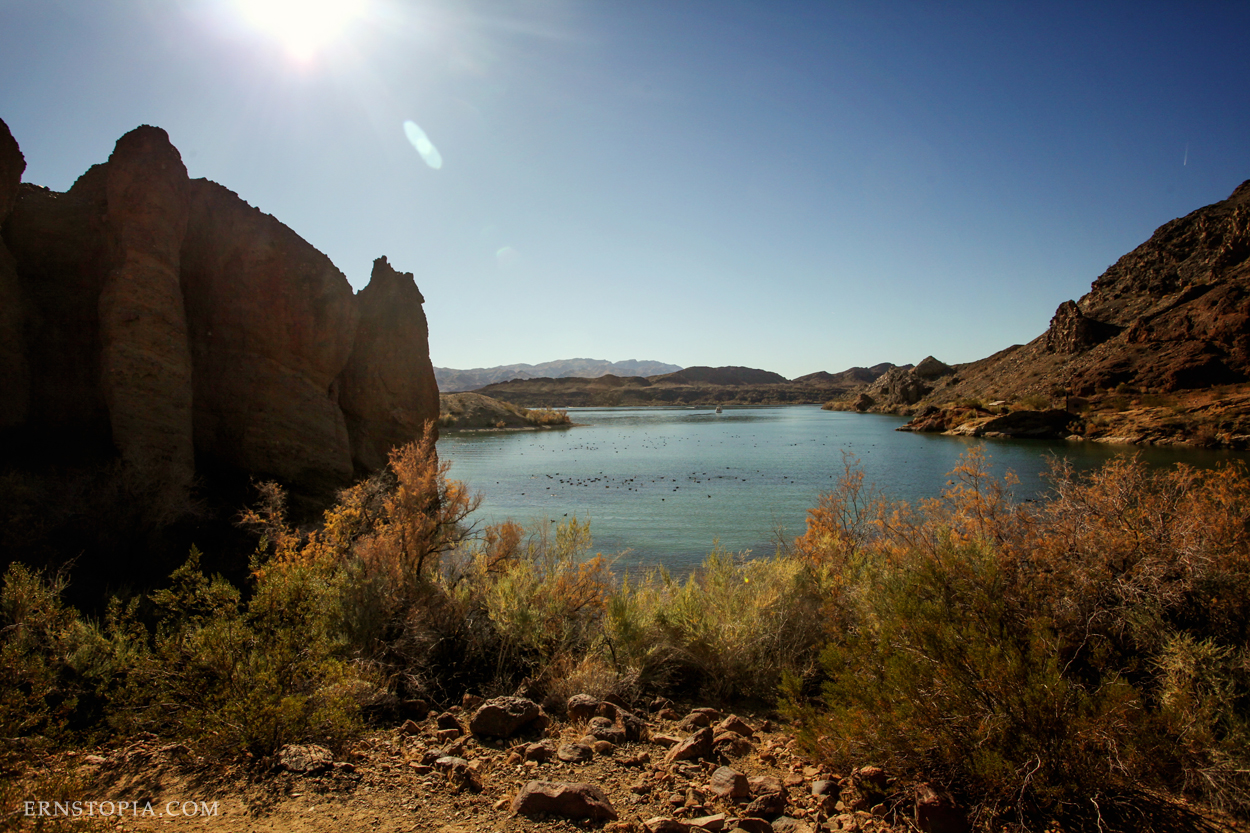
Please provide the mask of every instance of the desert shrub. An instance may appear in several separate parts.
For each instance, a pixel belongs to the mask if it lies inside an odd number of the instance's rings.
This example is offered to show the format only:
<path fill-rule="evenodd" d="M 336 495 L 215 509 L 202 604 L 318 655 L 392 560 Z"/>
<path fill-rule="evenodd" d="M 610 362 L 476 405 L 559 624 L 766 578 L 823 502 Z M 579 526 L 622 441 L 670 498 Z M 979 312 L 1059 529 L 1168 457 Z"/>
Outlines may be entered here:
<path fill-rule="evenodd" d="M 524 416 L 530 423 L 539 426 L 569 425 L 572 421 L 566 409 L 558 409 L 543 408 L 539 409 L 529 409 Z"/>
<path fill-rule="evenodd" d="M 0 737 L 11 740 L 26 737 L 56 735 L 64 732 L 70 714 L 76 706 L 76 691 L 66 678 L 72 673 L 67 661 L 81 623 L 75 612 L 62 603 L 63 580 L 57 577 L 49 579 L 19 563 L 13 563 L 6 572 L 0 592 L 0 672 L 7 683 L 0 688 Z"/>
<path fill-rule="evenodd" d="M 1018 408 L 1033 410 L 1045 410 L 1051 407 L 1051 402 L 1050 398 L 1041 394 L 1036 393 L 1026 395 L 1015 400 L 1014 405 Z"/>
<path fill-rule="evenodd" d="M 200 569 L 198 553 L 193 551 L 187 562 L 172 575 L 170 587 L 152 595 L 157 614 L 153 653 L 145 673 L 152 693 L 148 724 L 196 741 L 217 753 L 271 755 L 287 743 L 310 740 L 337 746 L 359 729 L 360 690 L 373 688 L 360 671 L 345 659 L 342 640 L 335 632 L 331 611 L 337 591 L 335 576 L 310 564 L 286 563 L 262 573 L 249 600 L 243 604 L 238 589 L 219 577 L 207 578 Z"/>
<path fill-rule="evenodd" d="M 771 701 L 776 696 L 776 684 L 783 672 L 805 677 L 813 670 L 823 635 L 819 612 L 822 601 L 822 576 L 796 558 L 746 559 L 717 548 L 685 582 L 677 582 L 661 570 L 634 582 L 625 581 L 607 602 L 606 645 L 617 668 L 633 674 L 644 688 L 720 699 L 759 698 Z"/>
<path fill-rule="evenodd" d="M 914 508 L 878 504 L 867 520 L 848 503 L 859 494 L 853 483 L 814 509 L 794 551 L 831 570 L 825 617 L 831 628 L 822 661 L 828 677 L 818 709 L 805 705 L 801 688 L 790 685 L 789 708 L 804 721 L 806 743 L 842 766 L 873 759 L 908 777 L 940 781 L 979 808 L 979 819 L 989 826 L 1010 813 L 1031 826 L 1059 816 L 1077 828 L 1124 816 L 1151 788 L 1181 788 L 1241 813 L 1246 811 L 1247 719 L 1250 715 L 1250 666 L 1246 664 L 1247 618 L 1250 614 L 1250 481 L 1241 469 L 1149 471 L 1134 458 L 1117 459 L 1084 481 L 1057 463 L 1052 497 L 1032 508 L 1012 504 L 1007 484 L 989 477 L 980 454 L 974 453 L 962 462 L 943 497 Z"/>

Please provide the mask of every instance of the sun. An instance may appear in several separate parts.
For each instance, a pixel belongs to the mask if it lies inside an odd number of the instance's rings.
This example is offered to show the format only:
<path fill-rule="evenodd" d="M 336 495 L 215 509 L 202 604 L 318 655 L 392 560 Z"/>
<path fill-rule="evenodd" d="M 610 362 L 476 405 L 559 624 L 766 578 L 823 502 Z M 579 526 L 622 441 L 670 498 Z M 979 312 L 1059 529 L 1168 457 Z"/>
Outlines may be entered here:
<path fill-rule="evenodd" d="M 246 20 L 253 26 L 276 38 L 291 56 L 302 61 L 311 60 L 319 50 L 337 37 L 351 21 L 363 14 L 368 0 L 235 0 Z"/>

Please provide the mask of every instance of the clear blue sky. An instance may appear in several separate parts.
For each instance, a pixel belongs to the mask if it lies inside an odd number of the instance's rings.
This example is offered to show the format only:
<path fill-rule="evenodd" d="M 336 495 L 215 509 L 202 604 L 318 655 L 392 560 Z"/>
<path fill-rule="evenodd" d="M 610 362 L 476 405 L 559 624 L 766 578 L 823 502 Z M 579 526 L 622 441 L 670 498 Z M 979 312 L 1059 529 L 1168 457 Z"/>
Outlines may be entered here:
<path fill-rule="evenodd" d="M 462 368 L 582 356 L 766 368 L 791 376 L 881 362 L 969 361 L 1040 334 L 1059 302 L 1082 295 L 1102 271 L 1168 220 L 1225 197 L 1250 174 L 1250 3 L 811 2 L 704 0 L 474 2 L 463 0 L 358 0 L 346 22 L 328 23 L 345 3 L 305 0 L 288 13 L 277 0 L 150 0 L 0 0 L 0 111 L 26 154 L 26 180 L 64 191 L 125 132 L 144 122 L 166 128 L 193 177 L 210 177 L 285 223 L 332 259 L 358 289 L 379 254 L 415 276 L 425 296 L 434 364 Z M 437 150 L 442 167 L 428 165 L 403 127 L 410 120 Z"/>

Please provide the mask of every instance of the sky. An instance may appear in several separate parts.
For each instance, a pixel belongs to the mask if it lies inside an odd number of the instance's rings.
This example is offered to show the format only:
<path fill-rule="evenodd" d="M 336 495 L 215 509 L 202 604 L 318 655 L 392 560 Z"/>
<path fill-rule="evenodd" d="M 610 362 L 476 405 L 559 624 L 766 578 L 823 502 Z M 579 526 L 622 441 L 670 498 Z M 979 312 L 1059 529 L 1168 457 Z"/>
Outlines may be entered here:
<path fill-rule="evenodd" d="M 326 253 L 358 290 L 379 255 L 413 275 L 424 296 L 434 365 L 464 368 L 582 357 L 758 367 L 793 376 L 884 362 L 971 361 L 1041 334 L 1060 302 L 1081 297 L 1098 275 L 1169 220 L 1226 197 L 1250 174 L 1250 2 L 820 2 L 701 0 L 0 0 L 0 112 L 26 155 L 25 181 L 64 191 L 91 165 L 106 160 L 118 138 L 141 123 L 164 127 L 192 175 L 219 181 Z"/>

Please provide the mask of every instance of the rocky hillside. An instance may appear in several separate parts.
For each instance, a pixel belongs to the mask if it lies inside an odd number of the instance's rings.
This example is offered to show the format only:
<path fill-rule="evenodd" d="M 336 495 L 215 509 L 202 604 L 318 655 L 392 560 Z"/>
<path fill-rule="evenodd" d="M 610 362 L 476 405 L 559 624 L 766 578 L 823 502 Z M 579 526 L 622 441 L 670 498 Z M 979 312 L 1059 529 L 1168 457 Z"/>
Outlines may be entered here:
<path fill-rule="evenodd" d="M 648 377 L 624 377 L 609 375 L 591 379 L 580 378 L 516 380 L 487 386 L 480 392 L 525 407 L 595 407 L 673 405 L 688 406 L 818 404 L 862 386 L 851 369 L 840 374 L 816 373 L 793 381 L 773 372 L 745 367 L 690 367 L 677 372 Z"/>
<path fill-rule="evenodd" d="M 108 161 L 90 168 L 66 194 L 19 182 L 25 160 L 6 126 L 0 123 L 0 437 L 10 461 L 42 464 L 59 455 L 73 460 L 118 457 L 151 486 L 183 493 L 202 470 L 226 470 L 273 478 L 310 490 L 325 490 L 384 463 L 390 446 L 416 438 L 439 411 L 422 298 L 410 274 L 396 272 L 384 257 L 375 261 L 370 284 L 357 295 L 329 259 L 273 217 L 262 213 L 216 182 L 191 178 L 163 129 L 143 126 L 121 137 Z"/>
<path fill-rule="evenodd" d="M 462 370 L 435 367 L 434 372 L 441 392 L 458 392 L 475 390 L 490 384 L 518 379 L 579 377 L 592 378 L 609 374 L 624 376 L 648 376 L 681 370 L 680 366 L 654 361 L 627 360 L 618 362 L 584 358 L 577 358 L 541 363 L 536 365 L 520 364 Z"/>
<path fill-rule="evenodd" d="M 1076 436 L 1152 441 L 1187 440 L 1202 433 L 1215 444 L 1239 445 L 1235 437 L 1250 434 L 1250 418 L 1244 388 L 1250 380 L 1250 180 L 1225 200 L 1163 225 L 1151 238 L 1108 269 L 1079 301 L 1066 301 L 1058 307 L 1047 331 L 1025 345 L 1015 345 L 979 361 L 951 367 L 922 364 L 909 371 L 893 370 L 863 390 L 832 404 L 836 407 L 916 413 L 961 402 L 1029 402 L 1033 408 L 1070 407 L 1076 414 L 1092 409 L 1098 418 L 1073 426 Z"/>

